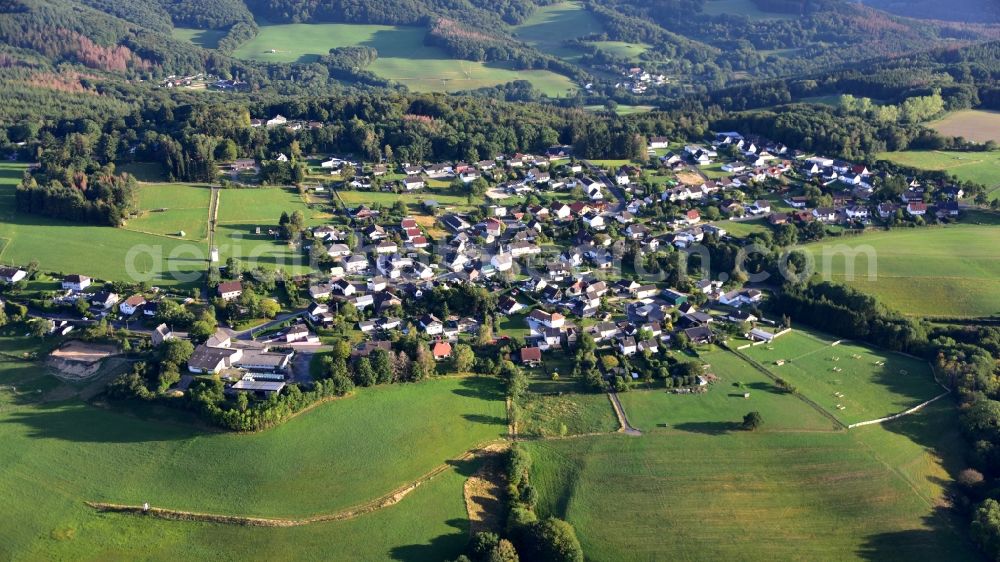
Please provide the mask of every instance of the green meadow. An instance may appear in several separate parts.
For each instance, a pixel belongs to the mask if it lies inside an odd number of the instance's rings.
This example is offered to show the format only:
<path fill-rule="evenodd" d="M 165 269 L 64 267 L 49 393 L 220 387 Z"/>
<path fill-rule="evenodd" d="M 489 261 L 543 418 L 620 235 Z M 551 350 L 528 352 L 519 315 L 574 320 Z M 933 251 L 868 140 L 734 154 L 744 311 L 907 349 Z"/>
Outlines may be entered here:
<path fill-rule="evenodd" d="M 174 28 L 171 35 L 176 39 L 193 43 L 201 47 L 208 49 L 214 49 L 218 47 L 218 43 L 226 34 L 226 30 L 208 29 L 182 28 Z"/>
<path fill-rule="evenodd" d="M 154 285 L 188 288 L 196 286 L 207 264 L 207 249 L 202 243 L 117 228 L 87 225 L 16 212 L 13 194 L 25 168 L 23 164 L 3 163 L 0 167 L 0 262 L 23 266 L 36 259 L 41 270 L 58 273 L 80 273 L 102 279 L 118 281 L 147 280 Z"/>
<path fill-rule="evenodd" d="M 551 5 L 538 7 L 524 22 L 514 27 L 514 33 L 517 38 L 545 53 L 568 60 L 576 60 L 584 53 L 580 50 L 562 45 L 565 40 L 605 31 L 598 19 L 581 4 L 574 2 L 560 2 Z"/>
<path fill-rule="evenodd" d="M 1000 186 L 1000 151 L 986 152 L 927 151 L 881 152 L 877 157 L 883 160 L 888 160 L 894 163 L 919 169 L 935 171 L 943 171 L 954 176 L 963 181 L 970 181 L 990 187 Z"/>
<path fill-rule="evenodd" d="M 206 240 L 208 235 L 209 208 L 211 197 L 211 189 L 205 185 L 161 184 L 144 184 L 139 188 L 138 197 L 140 216 L 129 220 L 126 226 L 129 230 L 179 237 L 180 232 L 185 232 L 183 238 L 191 240 Z"/>
<path fill-rule="evenodd" d="M 298 249 L 268 233 L 277 230 L 281 213 L 286 212 L 290 215 L 296 211 L 302 212 L 307 226 L 315 226 L 327 223 L 332 216 L 325 210 L 311 208 L 295 190 L 277 187 L 256 189 L 230 189 L 221 191 L 215 237 L 215 243 L 219 250 L 221 263 L 231 257 L 241 259 L 249 265 L 282 269 L 291 273 L 305 273 L 309 270 L 307 257 Z M 258 227 L 262 233 L 256 233 Z"/>
<path fill-rule="evenodd" d="M 574 525 L 589 561 L 712 560 L 972 560 L 979 558 L 973 546 L 956 532 L 943 507 L 944 485 L 959 459 L 953 443 L 959 438 L 952 405 L 933 407 L 888 426 L 874 426 L 838 432 L 801 430 L 745 432 L 707 424 L 700 430 L 693 428 L 647 432 L 638 438 L 620 435 L 524 443 L 533 458 L 532 483 L 539 493 L 539 514 L 563 517 Z"/>
<path fill-rule="evenodd" d="M 628 60 L 637 60 L 640 56 L 652 47 L 644 43 L 631 43 L 620 41 L 595 41 L 590 44 L 607 53 L 613 56 Z"/>
<path fill-rule="evenodd" d="M 901 412 L 943 393 L 944 389 L 936 383 L 930 366 L 924 361 L 908 356 L 876 349 L 853 342 L 842 342 L 832 346 L 834 340 L 821 338 L 814 334 L 795 329 L 767 344 L 755 346 L 742 351 L 775 375 L 789 381 L 801 393 L 846 425 L 879 418 Z"/>
<path fill-rule="evenodd" d="M 234 53 L 234 57 L 269 62 L 312 62 L 332 48 L 352 46 L 368 46 L 378 50 L 378 60 L 367 69 L 381 77 L 398 82 L 415 91 L 459 91 L 491 86 L 517 80 L 529 80 L 537 89 L 550 96 L 565 95 L 576 88 L 568 77 L 544 70 L 517 70 L 507 65 L 452 59 L 442 48 L 424 45 L 425 29 L 417 27 L 351 24 L 284 24 L 261 26 L 259 35 L 240 46 Z"/>
<path fill-rule="evenodd" d="M 126 515 L 97 513 L 84 505 L 85 500 L 130 503 L 214 513 L 291 517 L 333 512 L 382 496 L 481 443 L 500 438 L 507 430 L 500 381 L 486 378 L 444 378 L 421 383 L 372 388 L 320 406 L 270 431 L 248 435 L 216 433 L 175 420 L 155 407 L 146 407 L 143 418 L 74 401 L 46 402 L 47 392 L 35 393 L 30 385 L 45 386 L 36 365 L 34 377 L 22 369 L 31 363 L 0 363 L 0 434 L 6 453 L 0 457 L 0 491 L 5 499 L 4 525 L 0 525 L 0 559 L 275 559 L 452 559 L 464 548 L 468 532 L 461 488 L 476 463 L 461 462 L 411 493 L 398 504 L 352 520 L 285 529 L 262 529 L 198 523 L 169 522 Z"/>
<path fill-rule="evenodd" d="M 833 423 L 805 402 L 778 389 L 771 379 L 731 352 L 720 349 L 701 355 L 700 362 L 707 366 L 704 372 L 716 375 L 720 380 L 708 386 L 707 392 L 700 394 L 672 394 L 659 383 L 654 389 L 621 393 L 619 397 L 632 425 L 644 432 L 678 431 L 700 433 L 708 431 L 722 431 L 736 427 L 746 413 L 752 410 L 759 411 L 765 420 L 764 431 L 803 429 L 814 431 L 832 431 L 835 427 Z"/>
<path fill-rule="evenodd" d="M 1000 257 L 997 252 L 1000 242 L 1000 230 L 994 226 L 954 225 L 945 227 L 902 229 L 871 233 L 839 240 L 829 240 L 803 246 L 814 258 L 817 272 L 822 278 L 848 285 L 877 297 L 891 308 L 913 316 L 963 317 L 985 316 L 1000 313 Z M 854 253 L 846 252 L 840 245 L 855 249 Z"/>

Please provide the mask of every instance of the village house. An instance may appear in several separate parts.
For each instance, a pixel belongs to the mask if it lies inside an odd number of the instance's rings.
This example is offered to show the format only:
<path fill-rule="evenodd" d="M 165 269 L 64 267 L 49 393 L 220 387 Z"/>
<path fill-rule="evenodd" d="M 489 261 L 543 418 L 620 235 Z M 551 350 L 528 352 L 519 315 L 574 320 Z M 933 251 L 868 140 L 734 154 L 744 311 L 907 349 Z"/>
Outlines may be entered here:
<path fill-rule="evenodd" d="M 27 277 L 27 271 L 14 267 L 0 267 L 0 281 L 11 284 L 19 282 Z"/>
<path fill-rule="evenodd" d="M 127 316 L 130 316 L 139 310 L 147 301 L 142 295 L 138 294 L 131 296 L 127 299 L 119 304 L 119 309 L 121 313 Z"/>
<path fill-rule="evenodd" d="M 242 284 L 240 281 L 229 281 L 220 283 L 217 288 L 217 293 L 220 298 L 227 301 L 233 300 L 240 297 L 243 291 Z"/>
<path fill-rule="evenodd" d="M 77 292 L 83 291 L 91 285 L 92 281 L 90 277 L 82 275 L 72 274 L 74 275 L 69 275 L 63 278 L 61 285 L 62 289 Z"/>

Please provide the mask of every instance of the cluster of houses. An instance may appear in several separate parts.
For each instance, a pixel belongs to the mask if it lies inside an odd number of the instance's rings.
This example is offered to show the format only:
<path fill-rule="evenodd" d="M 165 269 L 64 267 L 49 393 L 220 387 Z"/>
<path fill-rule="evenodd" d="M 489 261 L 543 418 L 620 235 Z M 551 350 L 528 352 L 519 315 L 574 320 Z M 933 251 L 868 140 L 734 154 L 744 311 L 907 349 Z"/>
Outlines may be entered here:
<path fill-rule="evenodd" d="M 615 88 L 625 89 L 636 95 L 643 94 L 652 87 L 665 85 L 669 82 L 668 78 L 662 74 L 652 74 L 640 67 L 631 67 L 622 71 L 621 75 L 624 79 L 615 84 Z"/>

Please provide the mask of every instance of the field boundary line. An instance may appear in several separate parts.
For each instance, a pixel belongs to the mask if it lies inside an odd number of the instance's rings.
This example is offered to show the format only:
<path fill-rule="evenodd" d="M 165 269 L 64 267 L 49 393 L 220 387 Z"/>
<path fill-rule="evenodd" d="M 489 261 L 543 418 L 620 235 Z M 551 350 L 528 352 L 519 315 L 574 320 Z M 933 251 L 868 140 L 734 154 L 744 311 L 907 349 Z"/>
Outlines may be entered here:
<path fill-rule="evenodd" d="M 206 238 L 200 238 L 196 239 L 190 238 L 184 238 L 177 236 L 165 234 L 146 231 L 127 227 L 120 227 L 121 230 L 142 234 L 146 235 L 159 237 L 188 242 L 201 242 L 206 241 Z"/>
<path fill-rule="evenodd" d="M 482 443 L 456 457 L 449 459 L 415 480 L 408 483 L 370 501 L 338 511 L 299 518 L 274 518 L 259 516 L 228 515 L 178 510 L 140 505 L 133 505 L 86 501 L 85 505 L 101 512 L 129 514 L 154 517 L 167 520 L 203 522 L 253 527 L 263 527 L 282 528 L 303 526 L 316 523 L 349 520 L 397 504 L 414 490 L 439 475 L 454 467 L 455 463 L 470 460 L 490 451 L 492 447 L 505 442 L 502 438 Z"/>
<path fill-rule="evenodd" d="M 844 429 L 848 429 L 848 426 L 818 404 L 797 391 L 790 393 L 795 396 L 833 422 L 835 426 Z M 723 341 L 721 344 L 723 348 L 737 356 L 749 364 L 772 380 L 777 382 L 778 377 L 758 362 L 741 352 L 733 349 Z"/>
<path fill-rule="evenodd" d="M 847 426 L 848 429 L 852 429 L 858 427 L 882 423 L 895 420 L 911 414 L 915 413 L 930 404 L 950 394 L 951 390 L 946 390 L 945 392 L 913 407 L 902 412 L 881 418 L 854 423 Z"/>

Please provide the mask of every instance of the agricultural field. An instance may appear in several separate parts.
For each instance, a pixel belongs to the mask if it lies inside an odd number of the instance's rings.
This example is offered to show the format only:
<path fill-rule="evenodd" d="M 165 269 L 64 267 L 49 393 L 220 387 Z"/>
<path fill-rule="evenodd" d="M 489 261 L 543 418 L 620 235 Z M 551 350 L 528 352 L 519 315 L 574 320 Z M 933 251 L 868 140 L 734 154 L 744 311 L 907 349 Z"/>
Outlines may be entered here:
<path fill-rule="evenodd" d="M 169 287 L 192 288 L 197 286 L 207 265 L 207 248 L 202 244 L 163 236 L 136 232 L 120 228 L 87 225 L 15 212 L 14 191 L 24 171 L 24 164 L 2 163 L 0 167 L 0 262 L 24 265 L 36 259 L 41 270 L 58 273 L 82 273 L 101 279 L 116 281 L 148 280 L 151 284 Z"/>
<path fill-rule="evenodd" d="M 614 111 L 619 115 L 628 115 L 651 112 L 657 108 L 651 105 L 624 105 L 620 104 L 616 106 Z M 603 105 L 588 105 L 583 107 L 589 111 L 597 113 L 606 112 L 607 108 Z"/>
<path fill-rule="evenodd" d="M 751 347 L 742 351 L 775 375 L 788 381 L 801 393 L 846 425 L 879 418 L 901 412 L 943 393 L 944 389 L 936 383 L 930 365 L 920 359 L 876 349 L 853 342 L 834 343 L 833 339 L 822 339 L 814 334 L 796 329 L 768 344 Z"/>
<path fill-rule="evenodd" d="M 354 396 L 325 404 L 272 430 L 250 435 L 215 433 L 160 416 L 154 409 L 141 418 L 76 402 L 39 402 L 27 399 L 21 389 L 24 376 L 0 365 L 0 433 L 8 453 L 0 461 L 0 491 L 7 500 L 7 515 L 20 524 L 0 526 L 0 557 L 32 559 L 101 558 L 110 546 L 123 558 L 176 560 L 183 554 L 201 558 L 213 552 L 232 552 L 234 557 L 282 552 L 280 558 L 452 559 L 466 545 L 467 530 L 460 486 L 474 466 L 461 462 L 412 493 L 395 506 L 352 520 L 290 529 L 261 529 L 163 521 L 120 515 L 99 515 L 83 505 L 86 500 L 132 503 L 216 513 L 290 517 L 332 512 L 370 500 L 413 480 L 478 444 L 498 438 L 507 431 L 501 383 L 493 378 L 449 378 L 361 390 Z M 11 393 L 9 383 L 18 383 L 18 394 Z M 364 478 L 343 478 L 348 474 L 364 474 Z"/>
<path fill-rule="evenodd" d="M 929 127 L 946 136 L 963 137 L 967 140 L 978 142 L 996 141 L 1000 143 L 1000 112 L 980 110 L 964 110 L 951 113 L 939 120 L 927 123 Z"/>
<path fill-rule="evenodd" d="M 953 443 L 960 438 L 951 405 L 934 406 L 894 424 L 834 432 L 805 430 L 768 432 L 663 430 L 632 437 L 622 435 L 585 437 L 571 440 L 534 441 L 523 444 L 533 458 L 532 485 L 539 491 L 539 514 L 563 517 L 574 525 L 589 561 L 624 560 L 909 560 L 923 558 L 943 561 L 979 559 L 974 547 L 962 536 L 940 507 L 945 486 L 961 458 Z"/>
<path fill-rule="evenodd" d="M 561 2 L 536 8 L 529 18 L 513 28 L 515 37 L 545 53 L 571 61 L 578 59 L 584 54 L 580 50 L 564 46 L 562 41 L 604 31 L 604 27 L 597 18 L 580 3 L 572 2 Z"/>
<path fill-rule="evenodd" d="M 211 199 L 211 189 L 205 185 L 165 184 L 142 184 L 138 192 L 138 199 L 141 216 L 128 221 L 126 229 L 168 236 L 182 237 L 189 240 L 206 240 L 208 235 L 209 208 Z M 179 232 L 185 232 L 184 236 L 180 236 Z"/>
<path fill-rule="evenodd" d="M 498 85 L 515 80 L 528 80 L 542 92 L 550 96 L 566 95 L 576 89 L 570 78 L 549 71 L 539 70 L 516 70 L 509 66 L 453 59 L 442 49 L 424 44 L 425 29 L 416 27 L 352 24 L 284 24 L 261 26 L 259 35 L 240 46 L 234 53 L 234 57 L 269 62 L 311 62 L 334 47 L 365 46 L 378 50 L 378 59 L 367 69 L 381 77 L 399 82 L 414 91 L 458 91 Z"/>
<path fill-rule="evenodd" d="M 226 30 L 216 29 L 175 28 L 172 31 L 172 37 L 178 40 L 190 42 L 207 49 L 214 49 L 218 47 L 218 43 L 226 34 Z"/>
<path fill-rule="evenodd" d="M 955 176 L 962 181 L 970 181 L 990 187 L 1000 186 L 1000 151 L 986 152 L 927 151 L 881 152 L 876 158 L 889 161 L 902 165 L 924 170 L 943 171 Z M 999 192 L 994 192 L 994 196 L 1000 196 Z"/>
<path fill-rule="evenodd" d="M 946 227 L 903 229 L 866 234 L 834 242 L 820 242 L 803 246 L 815 259 L 816 269 L 822 278 L 848 285 L 877 297 L 889 307 L 911 316 L 974 317 L 1000 314 L 1000 259 L 996 250 L 1000 245 L 1000 230 L 994 226 L 954 225 Z M 854 258 L 834 249 L 840 243 L 859 250 Z M 865 251 L 873 250 L 874 261 L 870 261 Z M 829 253 L 829 259 L 824 259 L 824 253 Z M 876 275 L 869 280 L 870 272 Z"/>
<path fill-rule="evenodd" d="M 268 232 L 276 231 L 281 213 L 286 212 L 290 215 L 295 211 L 302 211 L 307 226 L 315 226 L 327 223 L 332 216 L 324 209 L 310 208 L 296 191 L 284 188 L 263 188 L 259 189 L 233 189 L 221 191 L 215 241 L 222 263 L 231 256 L 241 259 L 251 266 L 282 269 L 290 273 L 304 273 L 309 270 L 307 255 Z M 259 226 L 261 234 L 255 233 Z"/>
<path fill-rule="evenodd" d="M 835 426 L 831 421 L 802 400 L 777 388 L 771 379 L 731 352 L 715 349 L 701 356 L 700 361 L 708 367 L 704 371 L 720 378 L 702 394 L 672 394 L 658 382 L 652 390 L 637 390 L 618 394 L 631 425 L 645 432 L 661 432 L 671 430 L 692 433 L 720 433 L 737 428 L 745 414 L 751 411 L 759 411 L 766 423 L 762 431 L 790 430 L 833 431 Z M 750 397 L 744 398 L 746 392 Z"/>

